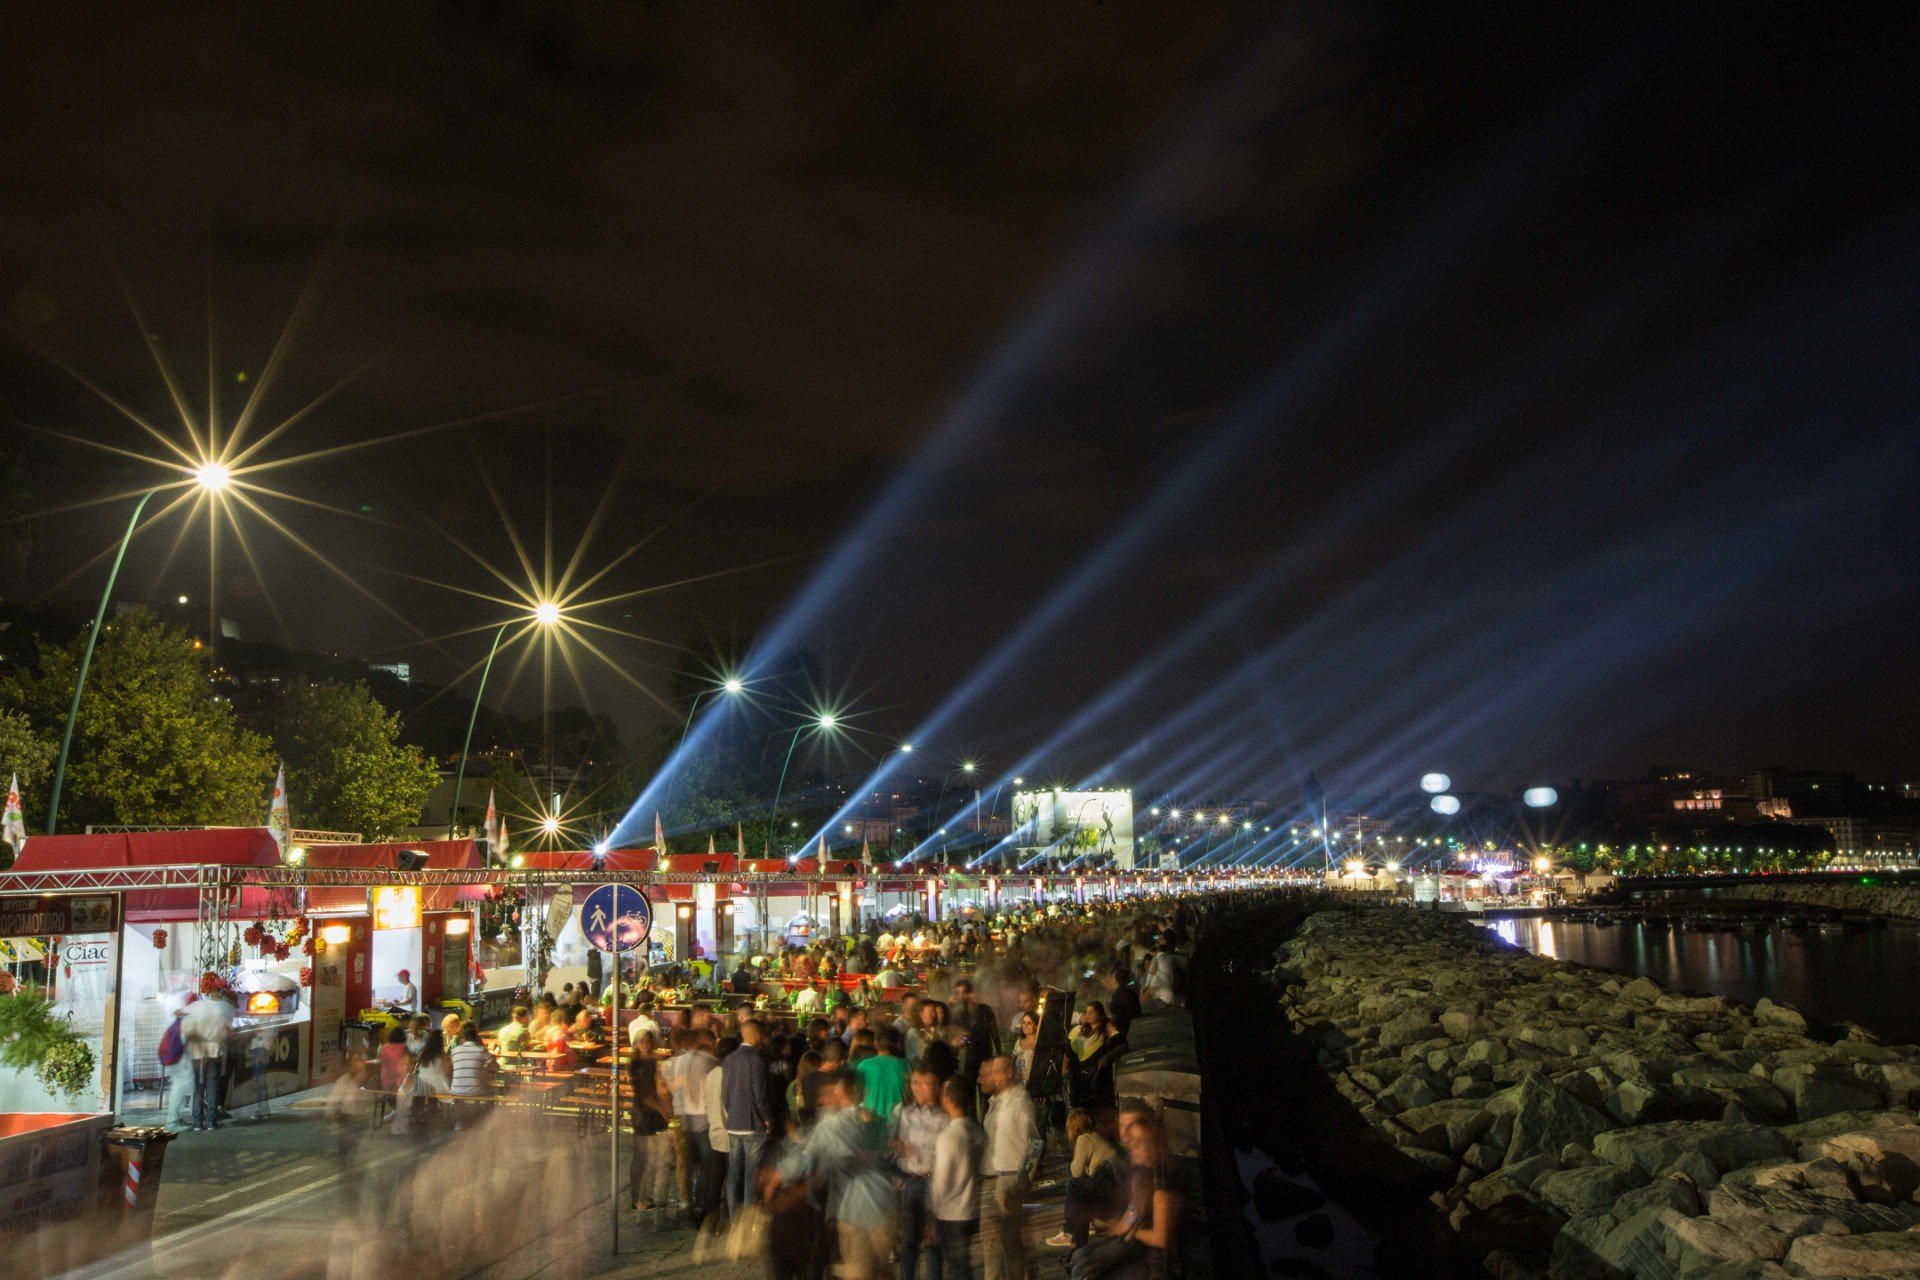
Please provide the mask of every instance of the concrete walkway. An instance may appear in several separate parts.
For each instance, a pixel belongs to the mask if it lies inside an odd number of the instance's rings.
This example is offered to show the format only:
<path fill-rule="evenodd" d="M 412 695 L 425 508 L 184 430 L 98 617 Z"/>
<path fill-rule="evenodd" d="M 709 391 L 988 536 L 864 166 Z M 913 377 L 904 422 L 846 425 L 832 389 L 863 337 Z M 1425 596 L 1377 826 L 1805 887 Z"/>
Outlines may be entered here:
<path fill-rule="evenodd" d="M 87 1269 L 78 1280 L 382 1280 L 589 1280 L 597 1277 L 759 1279 L 768 1273 L 764 1259 L 728 1260 L 724 1236 L 694 1232 L 679 1215 L 622 1213 L 616 1255 L 607 1192 L 610 1152 L 606 1132 L 576 1138 L 572 1117 L 540 1117 L 549 1141 L 544 1155 L 506 1139 L 504 1130 L 438 1136 L 430 1147 L 367 1127 L 350 1157 L 344 1159 L 323 1110 L 324 1090 L 275 1101 L 273 1118 L 255 1123 L 243 1115 L 215 1131 L 182 1133 L 167 1149 L 150 1256 L 122 1256 Z M 1051 1280 L 1062 1274 L 1062 1251 L 1042 1243 L 1061 1228 L 1060 1188 L 1044 1184 L 1064 1174 L 1063 1156 L 1053 1152 L 1026 1217 L 1031 1276 Z M 974 1243 L 975 1275 L 983 1274 L 985 1232 Z M 496 1195 L 503 1172 L 509 1183 L 507 1200 Z"/>

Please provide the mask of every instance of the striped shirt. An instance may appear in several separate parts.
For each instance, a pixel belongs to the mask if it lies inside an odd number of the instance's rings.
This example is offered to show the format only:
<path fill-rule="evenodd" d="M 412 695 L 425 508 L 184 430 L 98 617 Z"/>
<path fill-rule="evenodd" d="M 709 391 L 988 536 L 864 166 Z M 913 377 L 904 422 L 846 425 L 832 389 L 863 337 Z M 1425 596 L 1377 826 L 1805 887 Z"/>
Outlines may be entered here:
<path fill-rule="evenodd" d="M 493 1066 L 492 1056 L 480 1043 L 462 1042 L 455 1046 L 448 1056 L 451 1064 L 450 1092 L 456 1096 L 473 1096 L 482 1093 L 487 1073 Z"/>

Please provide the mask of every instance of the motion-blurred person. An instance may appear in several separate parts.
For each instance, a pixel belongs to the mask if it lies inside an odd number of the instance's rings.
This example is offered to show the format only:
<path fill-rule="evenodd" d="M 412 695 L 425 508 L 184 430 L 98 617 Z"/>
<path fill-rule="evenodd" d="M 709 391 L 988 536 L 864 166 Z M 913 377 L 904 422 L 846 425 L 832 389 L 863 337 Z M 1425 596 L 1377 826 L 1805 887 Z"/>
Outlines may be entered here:
<path fill-rule="evenodd" d="M 182 1031 L 188 1059 L 193 1063 L 194 1082 L 193 1099 L 193 1126 L 198 1132 L 217 1128 L 224 1097 L 228 1047 L 231 1030 L 231 1007 L 216 995 L 199 999 L 189 1007 L 182 1021 Z"/>
<path fill-rule="evenodd" d="M 941 1280 L 942 1271 L 933 1234 L 933 1216 L 930 1209 L 929 1190 L 936 1159 L 937 1142 L 947 1123 L 939 1102 L 940 1082 L 930 1071 L 915 1071 L 910 1078 L 910 1097 L 892 1112 L 889 1134 L 899 1177 L 897 1200 L 898 1235 L 895 1254 L 902 1280 L 919 1280 L 923 1251 L 926 1255 L 926 1274 L 933 1280 Z"/>
<path fill-rule="evenodd" d="M 940 1089 L 940 1103 L 947 1121 L 936 1140 L 934 1169 L 930 1179 L 928 1199 L 943 1265 L 938 1280 L 972 1280 L 970 1246 L 972 1237 L 978 1232 L 980 1211 L 979 1163 L 985 1143 L 981 1130 L 972 1117 L 969 1091 L 961 1081 L 949 1080 Z"/>
<path fill-rule="evenodd" d="M 156 1050 L 158 1061 L 166 1069 L 167 1089 L 166 1125 L 175 1128 L 185 1128 L 190 1122 L 194 1076 L 193 1063 L 188 1056 L 183 1027 L 187 1005 L 173 1010 L 171 1021 L 161 1037 Z"/>
<path fill-rule="evenodd" d="M 767 1062 L 758 1050 L 764 1033 L 760 1022 L 750 1019 L 741 1024 L 742 1047 L 723 1061 L 724 1124 L 727 1132 L 729 1153 L 726 1194 L 730 1213 L 752 1200 L 752 1172 L 758 1165 L 772 1127 L 773 1114 Z"/>
<path fill-rule="evenodd" d="M 1024 1207 L 1030 1167 L 1041 1137 L 1032 1102 L 1025 1090 L 1014 1081 L 1011 1059 L 995 1056 L 982 1065 L 980 1088 L 990 1096 L 985 1123 L 987 1149 L 982 1171 L 986 1181 L 981 1212 L 983 1227 L 994 1235 L 986 1250 L 985 1280 L 1026 1280 L 1027 1260 L 1024 1236 Z"/>

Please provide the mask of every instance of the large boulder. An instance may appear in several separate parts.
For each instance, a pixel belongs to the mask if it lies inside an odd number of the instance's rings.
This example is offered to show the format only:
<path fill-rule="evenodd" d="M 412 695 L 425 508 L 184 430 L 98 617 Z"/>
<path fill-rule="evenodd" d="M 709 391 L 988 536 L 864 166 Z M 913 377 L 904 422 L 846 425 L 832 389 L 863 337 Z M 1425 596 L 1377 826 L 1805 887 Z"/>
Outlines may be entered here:
<path fill-rule="evenodd" d="M 1892 1231 L 1853 1235 L 1821 1235 L 1804 1237 L 1793 1242 L 1786 1254 L 1786 1263 L 1810 1277 L 1920 1276 L 1920 1234 L 1909 1231 Z"/>
<path fill-rule="evenodd" d="M 1791 1099 L 1796 1116 L 1803 1121 L 1848 1111 L 1876 1109 L 1885 1103 L 1880 1089 L 1842 1067 L 1822 1064 L 1807 1064 L 1782 1068 L 1773 1074 L 1772 1083 Z"/>
<path fill-rule="evenodd" d="M 1663 1222 L 1667 1232 L 1667 1253 L 1677 1275 L 1684 1278 L 1696 1276 L 1709 1269 L 1733 1263 L 1783 1259 L 1793 1238 L 1754 1220 L 1731 1223 L 1707 1217 L 1690 1217 L 1676 1211 L 1669 1211 Z"/>
<path fill-rule="evenodd" d="M 1438 1037 L 1442 1034 L 1430 1014 L 1423 1010 L 1411 1010 L 1388 1019 L 1381 1027 L 1378 1041 L 1382 1048 L 1397 1049 L 1421 1043 Z"/>
<path fill-rule="evenodd" d="M 1623 1219 L 1600 1241 L 1594 1253 L 1610 1275 L 1645 1280 L 1668 1280 L 1676 1274 L 1667 1256 L 1667 1228 L 1665 1218 L 1672 1211 L 1662 1208 L 1643 1210 Z"/>
<path fill-rule="evenodd" d="M 1645 1184 L 1647 1177 L 1638 1170 L 1605 1164 L 1551 1172 L 1539 1177 L 1531 1186 L 1532 1193 L 1570 1217 L 1607 1209 L 1624 1193 Z"/>
<path fill-rule="evenodd" d="M 1616 1130 L 1598 1135 L 1593 1141 L 1594 1152 L 1609 1163 L 1634 1167 L 1650 1175 L 1673 1164 L 1686 1151 L 1692 1150 L 1712 1163 L 1722 1173 L 1769 1157 L 1790 1155 L 1795 1144 L 1781 1130 L 1745 1122 L 1708 1121 L 1704 1122 L 1675 1122 Z"/>
<path fill-rule="evenodd" d="M 1497 1173 L 1474 1184 L 1450 1212 L 1449 1221 L 1465 1250 L 1478 1257 L 1496 1249 L 1544 1253 L 1550 1249 L 1563 1221 L 1562 1217 Z"/>
<path fill-rule="evenodd" d="M 1557 1152 L 1569 1144 L 1590 1147 L 1595 1138 L 1613 1127 L 1612 1120 L 1537 1075 L 1529 1075 L 1507 1094 L 1513 1098 L 1513 1133 L 1507 1148 L 1509 1162 L 1546 1152 Z"/>
<path fill-rule="evenodd" d="M 1789 1005 L 1776 1002 L 1767 997 L 1762 997 L 1754 1008 L 1754 1016 L 1759 1023 L 1803 1033 L 1808 1029 L 1808 1021 L 1798 1010 Z"/>

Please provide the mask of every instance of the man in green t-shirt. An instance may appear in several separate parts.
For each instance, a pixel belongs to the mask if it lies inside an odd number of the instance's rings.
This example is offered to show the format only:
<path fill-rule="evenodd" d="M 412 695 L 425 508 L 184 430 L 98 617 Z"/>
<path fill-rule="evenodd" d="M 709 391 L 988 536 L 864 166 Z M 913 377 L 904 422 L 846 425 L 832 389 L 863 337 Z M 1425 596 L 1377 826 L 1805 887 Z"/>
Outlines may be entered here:
<path fill-rule="evenodd" d="M 884 1124 L 889 1121 L 896 1107 L 907 1098 L 909 1087 L 909 1068 L 900 1054 L 900 1042 L 897 1032 L 891 1026 L 882 1026 L 874 1032 L 876 1052 L 852 1065 L 852 1070 L 861 1077 L 864 1087 L 864 1105 Z"/>

